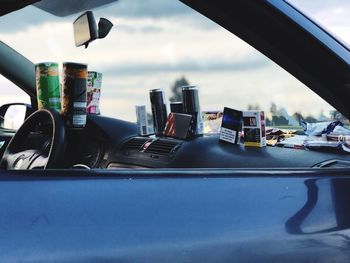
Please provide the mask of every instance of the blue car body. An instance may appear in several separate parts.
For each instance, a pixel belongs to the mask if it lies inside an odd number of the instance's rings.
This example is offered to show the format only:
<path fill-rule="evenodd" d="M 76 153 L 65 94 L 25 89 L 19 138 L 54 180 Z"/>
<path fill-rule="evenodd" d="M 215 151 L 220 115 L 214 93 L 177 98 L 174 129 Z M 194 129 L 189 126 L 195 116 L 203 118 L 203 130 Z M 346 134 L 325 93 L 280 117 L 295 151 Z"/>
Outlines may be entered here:
<path fill-rule="evenodd" d="M 350 262 L 350 169 L 345 167 L 292 169 L 257 169 L 249 168 L 245 169 L 156 169 L 17 171 L 0 171 L 0 262 L 286 262 Z M 262 52 L 302 81 L 349 117 L 348 93 L 350 54 L 347 47 L 284 1 L 240 1 L 230 3 L 222 1 L 182 0 L 187 4 L 230 30 Z M 22 65 L 25 78 L 20 78 L 12 68 L 0 63 L 0 71 L 9 79 L 23 86 L 24 90 L 33 95 L 34 73 L 30 74 L 32 64 L 15 54 L 5 53 L 0 48 L 0 54 L 14 65 Z M 236 5 L 243 9 L 227 8 L 226 13 L 220 7 Z"/>
<path fill-rule="evenodd" d="M 137 172 L 127 171 L 113 172 L 47 171 L 44 179 L 41 171 L 2 173 L 0 187 L 0 215 L 1 233 L 0 238 L 1 262 L 282 262 L 348 262 L 350 258 L 349 249 L 349 222 L 350 216 L 348 208 L 350 180 L 347 171 L 337 171 L 338 177 L 333 176 L 334 170 L 296 171 L 284 170 L 266 171 L 231 170 L 220 171 L 202 169 L 189 171 L 160 170 L 155 172 L 145 170 Z"/>

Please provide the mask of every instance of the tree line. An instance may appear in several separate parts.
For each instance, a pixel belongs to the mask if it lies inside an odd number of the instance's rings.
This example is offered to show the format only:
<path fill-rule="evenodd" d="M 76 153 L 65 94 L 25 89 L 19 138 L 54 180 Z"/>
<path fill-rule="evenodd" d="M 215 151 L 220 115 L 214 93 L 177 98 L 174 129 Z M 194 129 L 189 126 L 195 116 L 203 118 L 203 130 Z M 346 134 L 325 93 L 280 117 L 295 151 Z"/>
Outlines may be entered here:
<path fill-rule="evenodd" d="M 303 115 L 301 112 L 297 111 L 290 115 L 284 107 L 278 107 L 275 102 L 271 102 L 269 110 L 269 114 L 264 114 L 271 117 L 266 117 L 266 126 L 286 126 L 290 125 L 294 126 L 299 125 L 302 120 L 309 123 L 314 123 L 319 121 L 323 121 L 338 120 L 346 124 L 349 124 L 349 120 L 342 114 L 336 110 L 330 110 L 328 118 L 323 111 L 320 111 L 319 116 L 316 117 L 311 114 Z M 171 94 L 169 98 L 170 102 L 176 102 L 182 100 L 182 94 L 181 87 L 184 86 L 190 85 L 189 81 L 183 76 L 177 79 L 171 87 Z M 247 110 L 261 110 L 259 104 L 247 104 Z"/>

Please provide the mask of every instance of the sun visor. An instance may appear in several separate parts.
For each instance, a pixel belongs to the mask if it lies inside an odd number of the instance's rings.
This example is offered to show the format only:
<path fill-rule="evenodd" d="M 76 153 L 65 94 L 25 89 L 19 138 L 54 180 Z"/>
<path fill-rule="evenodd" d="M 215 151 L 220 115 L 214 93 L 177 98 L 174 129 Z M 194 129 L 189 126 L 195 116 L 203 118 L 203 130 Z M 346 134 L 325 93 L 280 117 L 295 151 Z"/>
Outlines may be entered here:
<path fill-rule="evenodd" d="M 25 6 L 30 5 L 36 2 L 41 1 L 39 0 L 20 0 L 22 1 L 14 0 L 3 0 L 1 1 L 0 10 L 0 16 L 7 14 L 25 7 Z"/>
<path fill-rule="evenodd" d="M 41 1 L 33 5 L 41 9 L 54 15 L 62 17 L 82 12 L 91 9 L 117 1 L 118 0 L 90 0 L 82 1 L 62 0 L 41 0 Z"/>

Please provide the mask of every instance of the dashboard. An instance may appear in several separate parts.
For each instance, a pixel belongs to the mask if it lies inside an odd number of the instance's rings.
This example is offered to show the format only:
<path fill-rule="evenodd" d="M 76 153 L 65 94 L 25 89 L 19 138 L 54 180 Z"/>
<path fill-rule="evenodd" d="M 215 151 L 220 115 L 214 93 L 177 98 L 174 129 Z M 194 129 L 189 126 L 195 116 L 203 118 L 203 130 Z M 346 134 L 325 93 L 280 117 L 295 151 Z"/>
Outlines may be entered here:
<path fill-rule="evenodd" d="M 349 167 L 349 155 L 343 154 L 275 147 L 246 147 L 242 145 L 234 145 L 220 141 L 216 135 L 198 137 L 189 141 L 180 140 L 171 138 L 141 137 L 137 135 L 136 124 L 111 118 L 89 114 L 86 129 L 68 131 L 65 161 L 67 167 L 83 165 L 92 168 L 112 169 L 131 168 L 244 168 L 295 168 L 328 167 Z"/>

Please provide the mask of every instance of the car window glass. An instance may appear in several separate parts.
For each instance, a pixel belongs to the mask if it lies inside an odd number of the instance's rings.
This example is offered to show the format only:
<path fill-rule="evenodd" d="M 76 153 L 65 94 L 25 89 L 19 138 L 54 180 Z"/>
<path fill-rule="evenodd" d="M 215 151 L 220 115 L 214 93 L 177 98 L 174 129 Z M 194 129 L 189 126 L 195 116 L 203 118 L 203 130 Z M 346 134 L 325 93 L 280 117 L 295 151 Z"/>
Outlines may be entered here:
<path fill-rule="evenodd" d="M 30 99 L 29 95 L 25 93 L 25 92 L 12 82 L 0 74 L 0 95 L 1 93 L 0 100 L 0 106 L 5 104 L 14 103 L 25 103 L 30 104 Z"/>
<path fill-rule="evenodd" d="M 0 101 L 0 106 L 5 104 L 16 103 L 23 103 L 30 104 L 30 98 L 28 94 L 27 94 L 21 89 L 2 75 L 0 75 L 0 94 L 1 92 Z M 20 127 L 24 120 L 25 112 L 25 107 L 21 105 L 12 105 L 3 117 L 0 116 L 1 120 L 0 121 L 0 128 L 4 128 L 9 129 L 16 130 Z"/>
<path fill-rule="evenodd" d="M 350 20 L 348 17 L 350 10 L 350 4 L 348 0 L 328 0 L 324 1 L 312 0 L 307 1 L 303 0 L 289 0 L 287 1 L 311 18 L 320 25 L 324 27 L 349 47 L 350 43 Z"/>
<path fill-rule="evenodd" d="M 4 119 L 3 128 L 8 129 L 14 130 L 18 130 L 23 123 L 25 119 L 26 111 L 26 107 L 23 105 L 11 105 L 7 110 L 5 114 Z"/>
<path fill-rule="evenodd" d="M 92 42 L 88 49 L 74 47 L 72 23 L 78 15 L 60 18 L 53 16 L 34 7 L 27 7 L 20 11 L 5 16 L 0 22 L 0 37 L 9 45 L 22 53 L 33 62 L 52 61 L 60 62 L 69 61 L 88 63 L 90 70 L 103 72 L 100 106 L 103 115 L 134 121 L 136 120 L 135 105 L 149 104 L 149 89 L 162 88 L 166 91 L 168 98 L 176 98 L 178 94 L 172 93 L 172 87 L 176 84 L 181 83 L 197 85 L 200 90 L 201 105 L 203 110 L 212 110 L 221 109 L 225 106 L 240 110 L 251 109 L 261 109 L 265 111 L 269 125 L 280 126 L 298 126 L 300 116 L 311 122 L 328 120 L 335 116 L 341 116 L 331 106 L 290 74 L 227 30 L 178 1 L 169 2 L 160 0 L 132 0 L 128 1 L 118 1 L 110 5 L 94 10 L 96 19 L 106 17 L 116 25 L 105 39 Z M 10 31 L 4 26 L 20 17 L 24 24 L 16 25 L 16 32 Z M 38 19 L 32 20 L 33 15 Z"/>

